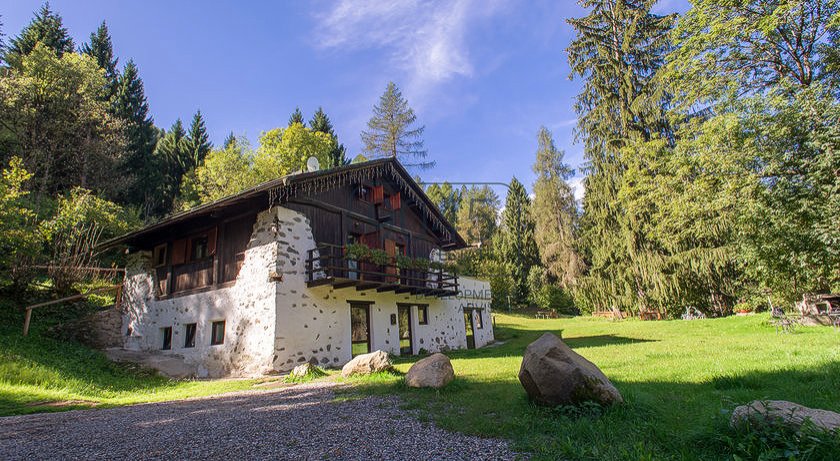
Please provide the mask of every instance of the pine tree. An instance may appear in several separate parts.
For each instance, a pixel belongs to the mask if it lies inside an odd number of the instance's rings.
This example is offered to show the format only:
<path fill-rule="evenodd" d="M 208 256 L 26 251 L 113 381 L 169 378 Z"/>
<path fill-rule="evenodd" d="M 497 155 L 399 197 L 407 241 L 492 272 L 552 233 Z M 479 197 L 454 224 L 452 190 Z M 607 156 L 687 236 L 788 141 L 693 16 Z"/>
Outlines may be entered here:
<path fill-rule="evenodd" d="M 108 82 L 107 94 L 111 99 L 115 96 L 117 88 L 119 76 L 119 72 L 117 66 L 118 62 L 118 58 L 114 57 L 112 42 L 106 23 L 103 21 L 96 32 L 90 34 L 90 39 L 89 43 L 84 43 L 81 48 L 81 52 L 95 58 L 99 66 L 105 71 L 105 75 Z"/>
<path fill-rule="evenodd" d="M 338 142 L 338 138 L 336 134 L 329 118 L 320 106 L 313 116 L 309 123 L 310 127 L 313 131 L 321 132 L 332 136 L 335 141 L 335 148 L 331 151 L 329 156 L 330 160 L 330 165 L 327 167 L 335 167 L 349 164 L 349 161 L 346 157 L 346 150 L 344 145 Z"/>
<path fill-rule="evenodd" d="M 150 199 L 154 202 L 151 208 L 154 215 L 166 214 L 172 210 L 175 200 L 180 190 L 184 175 L 188 172 L 188 168 L 191 163 L 192 155 L 188 138 L 182 122 L 179 117 L 169 129 L 163 133 L 154 150 L 154 163 L 157 170 L 154 174 L 158 179 Z"/>
<path fill-rule="evenodd" d="M 129 203 L 140 205 L 147 209 L 149 201 L 160 201 L 150 197 L 145 178 L 156 173 L 157 166 L 153 157 L 153 153 L 158 137 L 158 132 L 149 113 L 149 108 L 145 95 L 143 84 L 136 66 L 130 59 L 126 64 L 119 79 L 113 107 L 114 114 L 124 122 L 127 147 L 124 166 L 124 171 L 134 176 L 134 183 L 127 188 L 123 201 Z"/>
<path fill-rule="evenodd" d="M 462 190 L 454 188 L 447 181 L 441 185 L 435 184 L 429 186 L 426 191 L 427 196 L 436 204 L 443 215 L 450 223 L 457 226 L 458 218 L 458 211 L 461 205 L 462 199 Z"/>
<path fill-rule="evenodd" d="M 299 107 L 296 107 L 295 111 L 292 113 L 289 119 L 288 123 L 289 127 L 295 123 L 299 123 L 304 126 L 305 126 L 304 118 L 302 113 Z"/>
<path fill-rule="evenodd" d="M 4 55 L 4 60 L 13 66 L 18 65 L 21 56 L 29 54 L 39 42 L 53 50 L 60 56 L 74 51 L 74 43 L 63 23 L 61 16 L 51 10 L 48 2 L 43 4 L 30 23 L 22 30 L 20 34 L 11 40 L 9 46 Z"/>
<path fill-rule="evenodd" d="M 534 187 L 533 215 L 535 222 L 535 239 L 539 247 L 541 260 L 549 275 L 566 288 L 570 287 L 580 271 L 580 261 L 575 247 L 576 243 L 577 207 L 572 189 L 566 181 L 571 177 L 573 171 L 568 164 L 563 163 L 564 152 L 556 148 L 551 132 L 546 127 L 541 127 L 538 133 L 538 148 L 533 170 L 537 177 Z"/>
<path fill-rule="evenodd" d="M 526 302 L 528 298 L 528 275 L 532 267 L 539 264 L 539 251 L 534 237 L 535 225 L 531 211 L 531 203 L 525 187 L 514 177 L 511 182 L 501 219 L 501 225 L 499 237 L 495 243 L 498 257 L 510 273 L 514 284 L 511 294 L 513 302 L 520 305 Z"/>
<path fill-rule="evenodd" d="M 236 145 L 237 141 L 237 139 L 233 132 L 231 131 L 227 136 L 224 141 L 223 143 L 223 147 L 224 149 L 228 149 Z"/>
<path fill-rule="evenodd" d="M 189 154 L 189 164 L 185 166 L 185 173 L 202 164 L 206 156 L 212 150 L 212 143 L 209 142 L 209 136 L 206 129 L 206 125 L 200 110 L 194 114 L 186 139 L 186 143 Z"/>
<path fill-rule="evenodd" d="M 651 14 L 652 0 L 580 0 L 580 4 L 590 12 L 586 17 L 568 20 L 578 34 L 567 50 L 573 76 L 579 76 L 586 81 L 574 104 L 578 117 L 578 134 L 583 139 L 587 171 L 581 238 L 589 268 L 577 291 L 585 310 L 618 308 L 628 310 L 646 309 L 651 305 L 647 291 L 653 279 L 657 279 L 653 284 L 661 282 L 661 259 L 640 229 L 638 216 L 629 216 L 618 195 L 624 180 L 626 165 L 622 159 L 622 149 L 638 139 L 644 142 L 660 135 L 669 136 L 663 104 L 652 85 L 653 77 L 669 50 L 668 34 L 674 18 Z"/>
<path fill-rule="evenodd" d="M 423 169 L 434 167 L 434 162 L 426 161 L 427 154 L 422 137 L 425 126 L 415 126 L 417 117 L 397 86 L 393 82 L 389 82 L 377 105 L 373 109 L 373 115 L 368 124 L 368 130 L 363 132 L 361 136 L 364 144 L 364 150 L 371 158 L 382 157 L 389 157 L 398 158 L 405 166 Z"/>

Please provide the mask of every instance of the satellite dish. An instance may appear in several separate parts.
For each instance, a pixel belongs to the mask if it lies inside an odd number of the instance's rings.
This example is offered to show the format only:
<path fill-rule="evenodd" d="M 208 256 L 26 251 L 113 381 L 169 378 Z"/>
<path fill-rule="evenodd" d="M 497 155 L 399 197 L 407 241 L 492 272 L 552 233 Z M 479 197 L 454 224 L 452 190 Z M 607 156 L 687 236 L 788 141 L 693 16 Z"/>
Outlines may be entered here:
<path fill-rule="evenodd" d="M 314 172 L 319 170 L 320 168 L 320 164 L 317 158 L 313 156 L 308 158 L 306 164 L 308 173 L 309 172 Z"/>

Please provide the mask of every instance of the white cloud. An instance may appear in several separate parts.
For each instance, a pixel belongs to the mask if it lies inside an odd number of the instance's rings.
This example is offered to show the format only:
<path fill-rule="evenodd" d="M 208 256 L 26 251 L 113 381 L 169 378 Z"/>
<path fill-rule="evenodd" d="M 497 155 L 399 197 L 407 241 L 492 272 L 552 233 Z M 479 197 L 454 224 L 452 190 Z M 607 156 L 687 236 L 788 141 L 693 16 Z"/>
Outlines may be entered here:
<path fill-rule="evenodd" d="M 456 77 L 472 77 L 474 72 L 466 42 L 467 31 L 474 20 L 491 16 L 498 10 L 496 1 L 456 0 L 431 2 L 416 0 L 397 1 L 375 0 L 340 0 L 324 14 L 317 16 L 318 47 L 325 49 L 360 50 L 369 49 L 386 49 L 389 66 L 405 74 L 407 81 L 404 89 L 410 99 L 422 99 L 438 85 Z"/>
<path fill-rule="evenodd" d="M 571 178 L 568 182 L 573 192 L 575 198 L 578 203 L 582 203 L 585 193 L 584 182 L 585 177 L 577 177 Z"/>

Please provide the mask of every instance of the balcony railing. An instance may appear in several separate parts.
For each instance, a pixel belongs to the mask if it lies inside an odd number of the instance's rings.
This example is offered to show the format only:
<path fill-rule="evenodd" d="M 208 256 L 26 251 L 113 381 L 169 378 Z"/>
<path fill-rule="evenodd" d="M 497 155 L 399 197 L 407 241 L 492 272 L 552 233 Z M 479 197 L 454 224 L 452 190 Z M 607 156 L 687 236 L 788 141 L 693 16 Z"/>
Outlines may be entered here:
<path fill-rule="evenodd" d="M 306 262 L 307 286 L 331 285 L 334 289 L 355 287 L 357 291 L 372 290 L 383 292 L 407 293 L 423 296 L 441 297 L 458 295 L 458 279 L 456 274 L 447 272 L 442 269 L 417 270 L 398 267 L 395 261 L 382 265 L 375 264 L 371 262 L 347 257 L 345 247 L 331 244 L 319 244 L 316 249 L 309 250 Z"/>

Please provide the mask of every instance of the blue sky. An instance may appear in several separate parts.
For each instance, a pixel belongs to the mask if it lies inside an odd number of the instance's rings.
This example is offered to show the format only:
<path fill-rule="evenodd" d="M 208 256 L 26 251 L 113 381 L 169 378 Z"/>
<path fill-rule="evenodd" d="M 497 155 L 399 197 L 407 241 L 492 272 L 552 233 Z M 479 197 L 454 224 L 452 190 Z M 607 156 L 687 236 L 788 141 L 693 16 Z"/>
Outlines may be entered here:
<path fill-rule="evenodd" d="M 569 69 L 565 50 L 574 34 L 564 19 L 583 15 L 583 10 L 570 0 L 497 1 L 491 0 L 405 1 L 325 1 L 295 2 L 149 1 L 136 2 L 52 0 L 51 5 L 61 16 L 78 46 L 106 19 L 121 65 L 132 57 L 139 67 L 155 123 L 167 129 L 178 116 L 187 122 L 198 108 L 204 114 L 213 143 L 219 144 L 230 131 L 256 139 L 261 131 L 284 125 L 297 105 L 307 118 L 322 105 L 336 127 L 337 134 L 353 156 L 361 151 L 360 134 L 388 81 L 396 82 L 426 128 L 425 143 L 437 167 L 422 174 L 424 181 L 508 181 L 515 175 L 531 190 L 537 129 L 543 124 L 553 131 L 557 145 L 566 151 L 566 161 L 578 168 L 583 162 L 581 145 L 575 143 L 573 102 L 581 82 L 568 80 Z M 28 23 L 41 1 L 17 0 L 0 8 L 7 40 Z M 665 0 L 656 8 L 668 12 L 685 8 L 685 0 Z"/>

